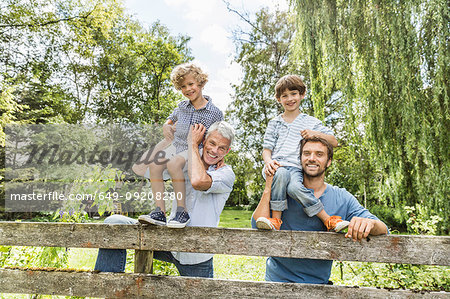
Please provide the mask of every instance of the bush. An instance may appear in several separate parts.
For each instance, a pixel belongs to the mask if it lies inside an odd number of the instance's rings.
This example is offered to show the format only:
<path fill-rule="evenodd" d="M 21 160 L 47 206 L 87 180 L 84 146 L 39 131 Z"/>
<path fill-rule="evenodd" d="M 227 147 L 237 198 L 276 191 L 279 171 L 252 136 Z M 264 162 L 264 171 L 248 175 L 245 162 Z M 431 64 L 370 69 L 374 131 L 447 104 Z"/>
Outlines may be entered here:
<path fill-rule="evenodd" d="M 392 230 L 398 230 L 406 233 L 407 227 L 407 223 L 406 223 L 408 216 L 403 208 L 390 207 L 378 205 L 369 208 L 370 212 L 375 215 L 381 220 Z"/>

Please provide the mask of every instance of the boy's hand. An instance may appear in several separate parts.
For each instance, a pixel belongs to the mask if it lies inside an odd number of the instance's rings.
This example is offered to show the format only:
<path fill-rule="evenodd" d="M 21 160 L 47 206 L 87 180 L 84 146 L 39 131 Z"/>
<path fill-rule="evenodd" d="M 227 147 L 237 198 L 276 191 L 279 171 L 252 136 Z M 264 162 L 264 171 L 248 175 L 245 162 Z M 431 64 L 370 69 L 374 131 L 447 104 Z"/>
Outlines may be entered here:
<path fill-rule="evenodd" d="M 203 140 L 206 129 L 204 125 L 202 124 L 193 124 L 189 133 L 188 140 L 191 140 L 192 144 L 193 145 L 198 147 L 201 143 Z"/>
<path fill-rule="evenodd" d="M 266 176 L 268 175 L 273 176 L 275 173 L 278 167 L 282 166 L 281 165 L 278 161 L 274 160 L 271 160 L 271 161 L 265 164 L 265 172 Z"/>
<path fill-rule="evenodd" d="M 320 137 L 320 132 L 311 130 L 310 129 L 306 129 L 301 131 L 301 135 L 303 138 L 304 139 L 316 137 Z"/>
<path fill-rule="evenodd" d="M 164 124 L 163 127 L 163 134 L 166 139 L 171 141 L 172 140 L 174 139 L 174 133 L 176 130 L 176 125 Z"/>

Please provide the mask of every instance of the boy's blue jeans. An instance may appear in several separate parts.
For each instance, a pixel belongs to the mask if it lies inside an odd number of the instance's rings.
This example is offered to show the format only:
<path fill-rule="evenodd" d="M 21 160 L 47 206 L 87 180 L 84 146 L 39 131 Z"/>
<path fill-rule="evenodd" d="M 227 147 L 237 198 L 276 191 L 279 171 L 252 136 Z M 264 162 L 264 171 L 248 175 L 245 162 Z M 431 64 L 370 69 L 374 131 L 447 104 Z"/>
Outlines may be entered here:
<path fill-rule="evenodd" d="M 165 251 L 153 251 L 153 258 L 163 261 L 173 263 L 178 270 L 181 276 L 202 277 L 213 278 L 213 258 L 202 263 L 189 265 L 181 264 L 174 258 L 171 252 Z M 95 270 L 98 270 L 102 272 L 124 272 L 126 261 L 126 249 L 109 249 L 99 248 L 98 254 L 95 266 Z M 105 219 L 105 223 L 110 224 L 136 224 L 137 220 L 121 215 L 113 215 Z"/>
<path fill-rule="evenodd" d="M 313 191 L 303 186 L 303 173 L 301 169 L 296 167 L 287 166 L 285 167 L 279 167 L 275 173 L 272 184 L 271 197 L 270 204 L 271 210 L 278 211 L 283 211 L 287 209 L 287 195 L 288 195 L 300 203 L 304 208 L 305 213 L 310 217 L 314 216 L 324 208 L 322 202 L 314 196 Z"/>

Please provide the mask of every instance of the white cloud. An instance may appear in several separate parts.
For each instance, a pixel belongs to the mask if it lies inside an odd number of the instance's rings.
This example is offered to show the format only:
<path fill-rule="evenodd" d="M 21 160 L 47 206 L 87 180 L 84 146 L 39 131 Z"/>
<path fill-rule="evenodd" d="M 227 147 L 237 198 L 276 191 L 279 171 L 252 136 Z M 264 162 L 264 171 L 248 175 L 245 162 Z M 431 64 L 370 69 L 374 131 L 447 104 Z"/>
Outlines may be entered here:
<path fill-rule="evenodd" d="M 231 96 L 234 92 L 230 84 L 238 84 L 242 77 L 241 67 L 236 63 L 230 63 L 230 61 L 225 62 L 226 66 L 220 68 L 215 72 L 211 74 L 211 79 L 205 87 L 205 91 L 204 93 L 211 96 L 215 105 L 224 112 L 232 100 Z"/>
<path fill-rule="evenodd" d="M 195 58 L 195 62 L 210 75 L 210 80 L 205 87 L 205 93 L 213 98 L 214 104 L 224 111 L 231 101 L 231 94 L 233 94 L 232 83 L 237 84 L 242 80 L 241 68 L 238 64 L 230 62 L 234 54 L 234 45 L 230 38 L 232 30 L 239 26 L 245 28 L 246 24 L 235 14 L 228 11 L 225 3 L 221 0 L 126 0 L 124 4 L 133 6 L 138 15 L 146 11 L 150 11 L 172 29 L 175 35 L 179 33 L 191 36 L 188 46 L 192 48 L 192 53 Z M 289 9 L 288 0 L 227 0 L 232 8 L 238 11 L 252 15 L 263 7 L 268 7 L 273 11 L 277 6 L 281 9 Z M 155 17 L 142 20 L 152 21 Z"/>
<path fill-rule="evenodd" d="M 232 41 L 229 37 L 229 33 L 221 26 L 217 24 L 213 24 L 207 27 L 202 30 L 200 37 L 201 41 L 211 46 L 211 49 L 216 52 L 223 54 L 228 54 L 232 53 L 233 49 Z"/>
<path fill-rule="evenodd" d="M 165 0 L 166 4 L 171 7 L 176 7 L 182 10 L 182 17 L 186 19 L 191 21 L 202 22 L 213 14 L 215 10 L 215 1 L 193 0 Z"/>

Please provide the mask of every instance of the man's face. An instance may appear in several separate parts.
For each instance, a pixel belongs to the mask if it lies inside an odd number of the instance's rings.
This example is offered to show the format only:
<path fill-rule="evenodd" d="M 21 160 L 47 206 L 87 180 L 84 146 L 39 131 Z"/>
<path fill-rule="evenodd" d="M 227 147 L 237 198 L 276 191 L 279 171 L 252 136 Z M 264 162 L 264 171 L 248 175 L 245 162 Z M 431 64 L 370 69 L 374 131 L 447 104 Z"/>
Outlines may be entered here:
<path fill-rule="evenodd" d="M 228 152 L 230 147 L 230 140 L 224 137 L 217 131 L 213 131 L 204 142 L 203 154 L 202 157 L 204 162 L 208 165 L 214 165 L 221 161 Z"/>
<path fill-rule="evenodd" d="M 301 161 L 305 176 L 314 177 L 319 177 L 325 172 L 326 168 L 330 166 L 331 162 L 328 158 L 328 151 L 327 147 L 320 142 L 309 141 L 304 145 L 301 158 Z"/>

